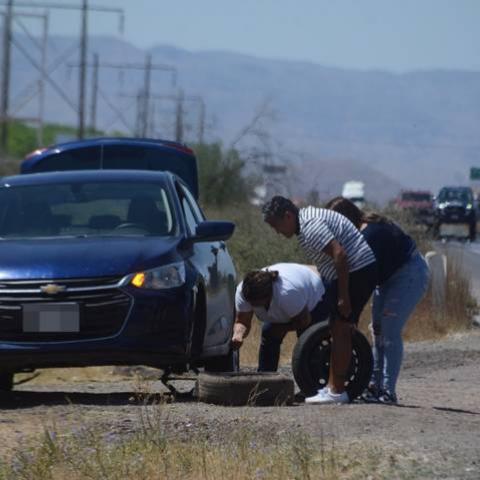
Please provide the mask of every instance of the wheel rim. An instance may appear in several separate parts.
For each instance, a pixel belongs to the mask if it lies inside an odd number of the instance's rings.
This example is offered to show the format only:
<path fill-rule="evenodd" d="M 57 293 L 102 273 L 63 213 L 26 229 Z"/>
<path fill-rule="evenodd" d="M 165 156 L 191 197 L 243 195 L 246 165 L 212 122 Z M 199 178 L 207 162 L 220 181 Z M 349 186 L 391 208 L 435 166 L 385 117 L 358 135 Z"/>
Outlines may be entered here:
<path fill-rule="evenodd" d="M 323 338 L 320 343 L 313 348 L 309 356 L 308 363 L 311 379 L 318 387 L 322 388 L 327 385 L 329 376 L 331 344 L 331 338 L 327 339 Z M 353 383 L 358 378 L 359 370 L 359 356 L 356 349 L 352 347 L 352 356 L 345 383 L 346 388 Z"/>

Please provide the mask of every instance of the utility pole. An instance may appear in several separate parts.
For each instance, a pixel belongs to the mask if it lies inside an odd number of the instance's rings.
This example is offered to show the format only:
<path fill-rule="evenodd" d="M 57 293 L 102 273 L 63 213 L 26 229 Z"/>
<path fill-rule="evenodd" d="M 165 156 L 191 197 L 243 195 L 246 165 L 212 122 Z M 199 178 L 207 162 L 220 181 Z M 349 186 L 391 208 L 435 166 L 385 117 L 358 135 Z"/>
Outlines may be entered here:
<path fill-rule="evenodd" d="M 123 9 L 88 5 L 88 0 L 82 0 L 82 5 L 65 4 L 54 2 L 46 2 L 40 3 L 21 0 L 15 0 L 15 5 L 21 7 L 41 8 L 71 10 L 81 10 L 81 28 L 80 51 L 79 99 L 77 110 L 78 114 L 78 126 L 77 135 L 80 140 L 84 137 L 85 129 L 85 106 L 86 74 L 87 52 L 87 39 L 88 11 L 94 11 L 113 13 L 118 14 L 120 19 L 119 28 L 120 32 L 123 33 L 124 23 L 124 13 Z M 8 75 L 9 71 L 11 34 L 11 14 L 8 22 L 8 11 L 13 9 L 13 0 L 1 0 L 0 5 L 7 6 L 7 14 L 5 18 L 5 23 L 4 42 L 4 65 L 6 57 L 8 60 Z M 3 135 L 8 135 L 1 130 L 0 137 L 0 148 L 3 143 Z M 3 102 L 0 110 L 0 114 L 3 114 L 4 106 Z M 7 98 L 6 108 L 8 111 L 8 100 Z M 8 55 L 5 54 L 8 48 Z M 8 87 L 8 80 L 6 86 Z"/>
<path fill-rule="evenodd" d="M 136 108 L 137 106 L 136 112 L 135 133 L 136 138 L 141 136 L 140 130 L 141 132 L 141 126 L 142 122 L 143 114 L 142 110 L 144 105 L 142 93 L 140 90 L 136 96 Z"/>
<path fill-rule="evenodd" d="M 93 133 L 96 129 L 96 116 L 97 110 L 96 110 L 98 94 L 99 69 L 99 54 L 94 54 L 93 66 L 92 75 L 92 95 L 91 99 L 90 120 L 90 127 Z"/>
<path fill-rule="evenodd" d="M 41 65 L 42 69 L 41 76 L 39 83 L 39 124 L 37 132 L 37 142 L 39 146 L 43 146 L 43 129 L 44 125 L 45 103 L 45 92 L 47 60 L 47 48 L 48 36 L 49 18 L 47 10 L 43 17 L 44 21 L 43 25 L 41 59 Z"/>
<path fill-rule="evenodd" d="M 12 29 L 13 9 L 13 0 L 8 0 L 6 7 L 6 12 L 4 18 L 3 38 L 2 75 L 2 80 L 1 87 L 2 95 L 0 109 L 0 151 L 6 153 L 7 148 L 8 132 L 9 95 L 10 85 L 11 48 Z"/>
<path fill-rule="evenodd" d="M 175 134 L 174 134 L 176 141 L 182 142 L 184 137 L 184 127 L 185 107 L 185 103 L 189 102 L 198 103 L 199 111 L 197 135 L 198 143 L 202 144 L 204 141 L 206 118 L 206 106 L 203 97 L 196 95 L 185 95 L 183 91 L 180 89 L 176 95 L 158 94 L 150 94 L 150 98 L 154 100 L 169 100 L 175 102 Z M 137 96 L 137 130 L 144 115 L 143 108 L 143 92 L 139 92 Z M 131 95 L 121 94 L 122 97 L 134 97 Z"/>
<path fill-rule="evenodd" d="M 39 79 L 35 81 L 33 85 L 35 86 L 39 96 L 38 118 L 23 118 L 15 117 L 19 120 L 33 122 L 38 124 L 37 133 L 37 145 L 43 144 L 43 128 L 44 114 L 45 96 L 46 70 L 47 52 L 48 30 L 48 12 L 41 14 L 36 14 L 24 12 L 12 12 L 12 20 L 15 20 L 29 38 L 41 52 L 41 74 Z M 25 17 L 41 19 L 43 22 L 42 39 L 41 44 L 33 37 L 20 20 L 19 17 Z M 5 97 L 1 97 L 7 99 L 8 105 L 6 118 L 3 118 L 8 131 L 8 122 L 14 117 L 15 113 L 11 112 L 12 106 L 10 99 L 10 93 L 8 90 Z M 10 34 L 10 40 L 13 45 L 15 43 L 12 34 Z M 0 11 L 0 15 L 4 17 L 8 14 Z M 4 124 L 0 117 L 0 124 Z M 7 84 L 10 84 L 10 80 L 8 80 Z M 3 73 L 7 72 L 4 69 Z"/>
<path fill-rule="evenodd" d="M 149 117 L 151 94 L 151 76 L 153 70 L 161 70 L 170 72 L 172 75 L 172 85 L 176 86 L 177 78 L 177 69 L 173 66 L 162 64 L 156 64 L 152 63 L 151 55 L 147 55 L 146 59 L 144 64 L 132 63 L 111 63 L 99 62 L 98 65 L 85 63 L 85 68 L 103 68 L 116 69 L 121 71 L 126 70 L 139 70 L 144 71 L 144 83 L 143 88 L 137 98 L 137 107 L 136 132 L 136 136 L 147 137 L 149 129 Z M 70 64 L 67 66 L 81 69 L 81 65 Z"/>
<path fill-rule="evenodd" d="M 202 97 L 196 96 L 195 96 L 190 99 L 197 101 L 199 104 L 199 109 L 198 136 L 198 140 L 199 144 L 203 144 L 204 142 L 205 127 L 206 119 L 206 106 L 204 101 Z"/>
<path fill-rule="evenodd" d="M 79 94 L 78 111 L 79 115 L 78 122 L 78 131 L 77 135 L 79 139 L 83 139 L 85 135 L 85 101 L 86 79 L 87 48 L 88 34 L 87 30 L 88 14 L 88 0 L 83 0 L 82 6 L 81 17 L 82 17 L 81 24 L 80 58 L 79 81 Z"/>
<path fill-rule="evenodd" d="M 152 65 L 151 56 L 149 53 L 146 58 L 145 70 L 145 74 L 143 96 L 143 109 L 142 107 L 143 114 L 142 116 L 140 133 L 143 138 L 147 137 L 148 125 L 149 121 L 150 99 L 151 77 L 151 73 Z"/>
<path fill-rule="evenodd" d="M 175 127 L 175 140 L 181 143 L 183 140 L 184 128 L 183 119 L 184 111 L 183 107 L 184 99 L 184 92 L 180 89 L 177 96 L 176 103 Z"/>

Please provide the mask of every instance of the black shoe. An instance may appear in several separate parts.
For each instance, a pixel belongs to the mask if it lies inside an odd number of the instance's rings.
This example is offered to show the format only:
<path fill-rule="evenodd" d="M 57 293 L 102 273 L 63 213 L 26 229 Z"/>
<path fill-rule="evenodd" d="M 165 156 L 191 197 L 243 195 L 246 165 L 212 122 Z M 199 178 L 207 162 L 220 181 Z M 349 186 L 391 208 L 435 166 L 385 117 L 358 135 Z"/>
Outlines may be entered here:
<path fill-rule="evenodd" d="M 398 404 L 398 400 L 397 399 L 396 394 L 392 393 L 388 391 L 384 391 L 379 395 L 378 400 L 380 403 L 394 405 Z"/>
<path fill-rule="evenodd" d="M 379 403 L 379 399 L 380 391 L 375 385 L 371 384 L 364 390 L 364 391 L 360 396 L 360 400 L 366 403 Z"/>
<path fill-rule="evenodd" d="M 305 395 L 303 392 L 296 392 L 298 393 L 294 394 L 294 402 L 299 403 L 304 403 L 305 401 L 306 396 Z"/>

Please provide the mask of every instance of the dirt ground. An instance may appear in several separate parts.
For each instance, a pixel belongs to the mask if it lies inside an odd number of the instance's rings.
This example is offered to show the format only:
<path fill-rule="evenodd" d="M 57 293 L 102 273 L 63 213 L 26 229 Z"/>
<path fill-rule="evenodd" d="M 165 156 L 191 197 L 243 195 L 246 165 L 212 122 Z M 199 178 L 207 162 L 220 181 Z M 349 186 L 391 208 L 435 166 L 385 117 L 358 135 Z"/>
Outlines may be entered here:
<path fill-rule="evenodd" d="M 166 434 L 181 438 L 190 438 L 197 434 L 220 440 L 241 426 L 245 426 L 262 436 L 290 434 L 294 431 L 304 431 L 316 439 L 333 443 L 340 449 L 356 443 L 401 453 L 411 460 L 409 469 L 402 478 L 480 478 L 480 328 L 463 334 L 458 334 L 436 342 L 423 342 L 406 345 L 404 366 L 398 388 L 400 406 L 353 404 L 345 406 L 311 406 L 299 404 L 288 407 L 219 407 L 186 400 L 162 405 L 161 422 Z M 102 425 L 113 434 L 123 435 L 140 428 L 141 419 L 148 407 L 135 400 L 139 395 L 166 391 L 155 375 L 143 380 L 126 376 L 121 369 L 91 369 L 90 377 L 48 373 L 42 373 L 37 379 L 16 386 L 14 391 L 0 397 L 0 455 L 6 458 L 28 437 L 42 432 L 44 428 L 56 428 L 67 433 L 86 425 Z M 179 388 L 186 388 L 192 383 L 180 381 Z"/>

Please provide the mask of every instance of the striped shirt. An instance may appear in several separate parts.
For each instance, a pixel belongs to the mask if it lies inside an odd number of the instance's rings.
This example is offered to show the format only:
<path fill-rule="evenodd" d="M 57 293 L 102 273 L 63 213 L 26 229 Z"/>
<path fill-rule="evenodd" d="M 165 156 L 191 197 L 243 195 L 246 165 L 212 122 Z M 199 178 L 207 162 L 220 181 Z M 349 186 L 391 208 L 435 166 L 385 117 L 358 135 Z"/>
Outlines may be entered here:
<path fill-rule="evenodd" d="M 299 228 L 298 241 L 311 261 L 315 263 L 322 278 L 330 281 L 337 278 L 336 268 L 332 257 L 322 251 L 334 239 L 341 245 L 346 252 L 349 272 L 354 272 L 374 262 L 375 257 L 371 249 L 358 229 L 344 216 L 334 211 L 310 206 L 299 210 Z"/>

